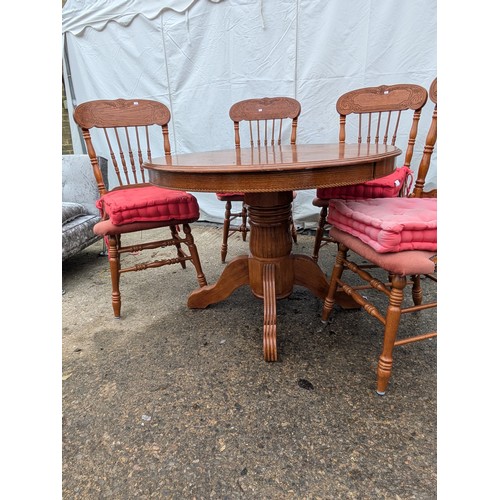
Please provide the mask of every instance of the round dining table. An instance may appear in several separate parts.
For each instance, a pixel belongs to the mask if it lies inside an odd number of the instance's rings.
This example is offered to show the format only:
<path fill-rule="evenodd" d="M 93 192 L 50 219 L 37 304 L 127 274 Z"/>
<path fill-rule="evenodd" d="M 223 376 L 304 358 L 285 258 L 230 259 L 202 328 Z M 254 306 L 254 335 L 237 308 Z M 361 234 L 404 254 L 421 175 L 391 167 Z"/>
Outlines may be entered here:
<path fill-rule="evenodd" d="M 244 201 L 248 207 L 250 226 L 249 253 L 235 258 L 227 264 L 216 283 L 198 288 L 189 295 L 188 308 L 203 308 L 226 299 L 240 286 L 249 285 L 253 295 L 263 300 L 263 354 L 266 361 L 278 360 L 277 343 L 277 300 L 288 297 L 292 292 L 295 285 L 304 287 L 323 301 L 328 291 L 328 282 L 323 271 L 310 256 L 294 253 L 290 226 L 293 191 L 357 184 L 387 175 L 394 170 L 396 157 L 402 153 L 396 146 L 375 144 L 332 144 L 279 145 L 177 154 L 152 159 L 143 165 L 149 172 L 149 180 L 154 185 L 171 189 L 200 192 L 245 192 Z"/>

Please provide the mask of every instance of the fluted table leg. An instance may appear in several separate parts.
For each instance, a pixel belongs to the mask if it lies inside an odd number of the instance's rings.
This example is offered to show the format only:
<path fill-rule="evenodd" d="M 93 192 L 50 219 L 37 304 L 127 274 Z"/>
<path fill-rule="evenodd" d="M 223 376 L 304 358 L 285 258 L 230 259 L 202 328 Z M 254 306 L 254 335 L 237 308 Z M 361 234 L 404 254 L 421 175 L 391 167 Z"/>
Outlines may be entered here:
<path fill-rule="evenodd" d="M 263 345 L 264 359 L 267 361 L 277 361 L 277 321 L 276 304 L 275 281 L 275 268 L 273 264 L 266 264 L 263 271 L 264 303 L 264 316 L 263 339 Z"/>

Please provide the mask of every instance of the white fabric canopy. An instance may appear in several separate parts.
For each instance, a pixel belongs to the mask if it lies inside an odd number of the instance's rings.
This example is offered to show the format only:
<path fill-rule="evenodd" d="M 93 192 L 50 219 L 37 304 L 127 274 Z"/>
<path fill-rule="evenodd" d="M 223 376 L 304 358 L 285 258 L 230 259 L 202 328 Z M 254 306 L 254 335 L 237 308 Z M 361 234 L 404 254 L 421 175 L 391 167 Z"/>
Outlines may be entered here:
<path fill-rule="evenodd" d="M 338 117 L 335 106 L 338 95 L 358 87 L 400 83 L 416 83 L 428 88 L 436 74 L 436 0 L 415 0 L 408 2 L 393 0 L 330 0 L 284 0 L 269 2 L 258 0 L 152 0 L 147 2 L 136 0 L 68 0 L 63 9 L 64 69 L 70 116 L 75 105 L 91 99 L 148 98 L 165 102 L 172 112 L 170 128 L 173 153 L 232 148 L 234 143 L 233 126 L 227 112 L 234 102 L 253 97 L 291 96 L 299 100 L 302 106 L 297 141 L 304 143 L 320 143 L 336 141 L 338 137 Z M 294 206 L 294 220 L 309 228 L 316 222 L 318 211 L 311 203 L 314 190 L 299 191 Z M 195 193 L 201 206 L 203 220 L 222 222 L 224 207 L 212 193 Z M 430 100 L 423 113 L 412 167 L 417 168 L 432 110 Z M 85 152 L 76 126 L 72 123 L 74 153 Z M 437 187 L 436 154 L 428 176 L 428 188 Z M 398 145 L 404 150 L 407 137 L 401 135 Z"/>
<path fill-rule="evenodd" d="M 173 10 L 180 13 L 184 12 L 197 0 L 164 0 L 166 1 L 150 0 L 144 3 L 144 0 L 120 0 L 106 1 L 68 0 L 64 7 L 62 15 L 63 32 L 70 32 L 75 35 L 80 34 L 85 28 L 90 27 L 100 31 L 105 28 L 108 23 L 113 22 L 126 26 L 137 16 L 143 16 L 149 20 L 153 20 L 162 12 L 166 10 Z M 209 0 L 216 3 L 222 0 Z"/>

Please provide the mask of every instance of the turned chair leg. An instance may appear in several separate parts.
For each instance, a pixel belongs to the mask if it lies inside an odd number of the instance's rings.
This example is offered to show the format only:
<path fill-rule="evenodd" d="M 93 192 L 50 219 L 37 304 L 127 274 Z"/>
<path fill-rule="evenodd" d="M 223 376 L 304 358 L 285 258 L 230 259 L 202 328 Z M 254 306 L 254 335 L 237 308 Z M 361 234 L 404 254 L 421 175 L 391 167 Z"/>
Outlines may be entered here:
<path fill-rule="evenodd" d="M 169 226 L 172 238 L 175 242 L 175 245 L 177 249 L 177 254 L 178 258 L 183 259 L 186 255 L 182 249 L 178 233 L 178 227 L 174 225 L 170 226 Z M 183 269 L 186 269 L 186 264 L 184 260 L 181 260 L 180 264 Z"/>
<path fill-rule="evenodd" d="M 227 255 L 228 245 L 227 245 L 229 233 L 230 221 L 232 205 L 230 201 L 226 201 L 225 212 L 223 228 L 223 237 L 221 249 L 221 259 L 222 263 L 224 263 Z"/>
<path fill-rule="evenodd" d="M 248 230 L 247 219 L 248 221 L 248 211 L 247 207 L 243 202 L 242 209 L 242 213 L 241 211 L 242 217 L 242 223 L 240 227 L 240 232 L 242 232 L 242 237 L 243 241 L 246 241 Z"/>
<path fill-rule="evenodd" d="M 297 244 L 297 232 L 293 217 L 294 216 L 291 216 L 290 220 L 291 232 L 292 238 L 295 244 L 296 242 Z"/>
<path fill-rule="evenodd" d="M 110 235 L 108 238 L 108 257 L 110 269 L 112 288 L 112 305 L 115 318 L 120 318 L 121 308 L 121 295 L 119 290 L 120 272 L 120 255 L 118 251 L 120 236 Z"/>
<path fill-rule="evenodd" d="M 412 297 L 414 305 L 420 305 L 422 304 L 423 296 L 423 291 L 421 285 L 421 276 L 419 275 L 413 275 L 412 278 L 413 283 L 412 288 Z"/>
<path fill-rule="evenodd" d="M 313 250 L 312 258 L 314 262 L 317 262 L 320 248 L 322 244 L 324 233 L 328 208 L 329 207 L 325 206 L 321 208 L 318 224 L 316 231 L 315 240 Z"/>
<path fill-rule="evenodd" d="M 328 292 L 325 298 L 322 314 L 322 321 L 326 322 L 328 319 L 333 309 L 335 301 L 335 295 L 337 288 L 337 283 L 341 278 L 344 268 L 344 260 L 346 256 L 348 249 L 345 245 L 339 243 L 334 267 L 333 269 Z"/>
<path fill-rule="evenodd" d="M 206 286 L 207 282 L 204 274 L 202 268 L 201 263 L 197 249 L 196 245 L 194 244 L 194 240 L 192 235 L 190 226 L 187 224 L 183 224 L 183 231 L 186 237 L 186 241 L 192 261 L 193 264 L 197 273 L 197 279 L 200 287 Z"/>
<path fill-rule="evenodd" d="M 406 276 L 394 275 L 392 281 L 392 285 L 387 312 L 382 353 L 379 359 L 377 374 L 377 394 L 384 395 L 391 375 L 393 362 L 393 351 L 401 316 L 401 306 L 404 295 L 404 289 L 407 283 Z"/>

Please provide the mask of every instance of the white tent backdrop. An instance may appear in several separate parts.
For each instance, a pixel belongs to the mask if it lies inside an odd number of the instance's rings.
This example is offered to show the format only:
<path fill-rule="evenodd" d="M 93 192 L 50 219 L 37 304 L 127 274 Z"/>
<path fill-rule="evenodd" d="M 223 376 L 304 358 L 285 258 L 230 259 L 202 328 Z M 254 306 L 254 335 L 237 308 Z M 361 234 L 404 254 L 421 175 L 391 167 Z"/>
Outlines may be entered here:
<path fill-rule="evenodd" d="M 228 115 L 229 107 L 238 100 L 256 97 L 290 96 L 300 101 L 302 106 L 297 141 L 303 143 L 325 143 L 338 139 L 338 117 L 335 107 L 338 95 L 359 87 L 401 83 L 416 83 L 428 88 L 437 74 L 436 55 L 436 0 L 414 0 L 408 3 L 397 0 L 281 0 L 277 1 L 243 0 L 67 0 L 62 13 L 64 73 L 70 116 L 75 105 L 91 99 L 146 98 L 162 101 L 170 108 L 172 115 L 170 126 L 172 151 L 176 153 L 232 148 L 234 143 L 233 125 Z M 294 219 L 300 225 L 311 227 L 316 222 L 318 211 L 311 203 L 314 190 L 299 191 L 294 206 Z M 212 193 L 196 193 L 202 212 L 202 220 L 222 222 L 224 206 Z M 413 168 L 417 168 L 432 110 L 430 100 L 423 111 Z M 76 125 L 71 122 L 75 154 L 85 152 Z M 437 187 L 436 154 L 428 176 L 428 188 Z M 397 145 L 404 149 L 407 137 L 401 136 Z M 158 143 L 156 156 L 161 155 L 161 147 Z M 106 157 L 104 145 L 100 153 Z"/>

